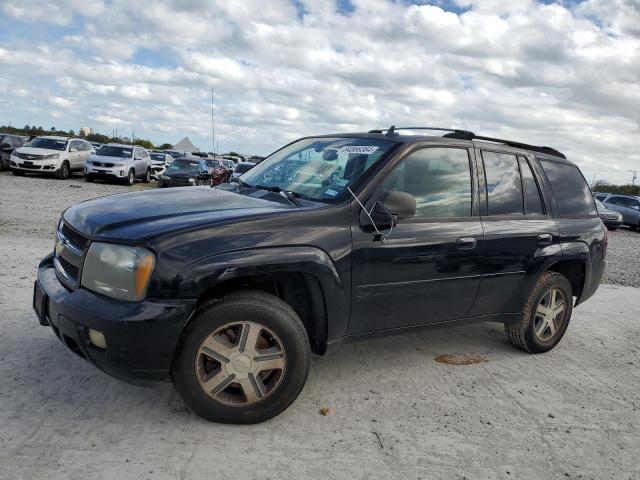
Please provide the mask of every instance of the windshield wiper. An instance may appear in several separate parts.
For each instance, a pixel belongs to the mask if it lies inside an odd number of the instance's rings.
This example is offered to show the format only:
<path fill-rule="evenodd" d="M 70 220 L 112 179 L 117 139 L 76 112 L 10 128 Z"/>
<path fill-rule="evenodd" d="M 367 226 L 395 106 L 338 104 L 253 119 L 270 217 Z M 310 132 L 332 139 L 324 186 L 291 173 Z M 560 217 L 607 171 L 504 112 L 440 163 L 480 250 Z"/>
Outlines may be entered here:
<path fill-rule="evenodd" d="M 288 200 L 297 207 L 301 207 L 302 205 L 296 198 L 296 194 L 290 191 L 285 190 L 278 186 L 274 186 L 254 185 L 253 188 L 255 188 L 273 192 L 278 193 L 282 196 Z"/>

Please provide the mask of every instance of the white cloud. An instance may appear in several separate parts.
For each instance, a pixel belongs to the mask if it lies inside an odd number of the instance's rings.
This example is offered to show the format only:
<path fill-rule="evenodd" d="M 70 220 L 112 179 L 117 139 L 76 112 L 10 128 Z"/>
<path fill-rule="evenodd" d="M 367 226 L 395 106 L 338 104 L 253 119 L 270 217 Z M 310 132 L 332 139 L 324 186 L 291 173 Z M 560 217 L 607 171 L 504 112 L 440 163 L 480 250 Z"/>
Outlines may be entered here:
<path fill-rule="evenodd" d="M 175 142 L 187 133 L 205 148 L 210 144 L 209 95 L 213 86 L 218 134 L 222 148 L 265 153 L 298 135 L 367 129 L 395 124 L 458 126 L 480 132 L 563 148 L 589 175 L 611 175 L 614 181 L 627 180 L 627 173 L 610 173 L 614 164 L 621 172 L 640 166 L 633 140 L 639 134 L 640 86 L 640 8 L 635 0 L 587 0 L 574 6 L 548 5 L 529 0 L 457 0 L 467 10 L 459 15 L 436 5 L 417 5 L 379 0 L 354 0 L 355 11 L 342 15 L 332 0 L 301 1 L 303 16 L 291 1 L 163 0 L 151 3 L 140 0 L 113 0 L 107 4 L 97 0 L 66 0 L 54 3 L 35 0 L 0 2 L 0 13 L 45 31 L 49 24 L 67 26 L 65 33 L 46 41 L 27 38 L 0 43 L 0 91 L 16 85 L 29 94 L 12 98 L 5 121 L 17 117 L 43 124 L 55 120 L 56 126 L 76 129 L 84 123 L 107 133 L 117 127 L 160 142 Z M 55 107 L 51 113 L 42 107 L 48 103 Z"/>

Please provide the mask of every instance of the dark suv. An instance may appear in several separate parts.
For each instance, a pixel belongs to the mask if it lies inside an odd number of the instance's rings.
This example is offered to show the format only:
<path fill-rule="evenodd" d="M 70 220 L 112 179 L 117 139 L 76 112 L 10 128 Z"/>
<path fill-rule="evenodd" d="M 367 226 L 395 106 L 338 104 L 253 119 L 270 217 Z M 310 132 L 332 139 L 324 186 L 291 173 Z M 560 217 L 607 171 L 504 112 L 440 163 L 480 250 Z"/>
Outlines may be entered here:
<path fill-rule="evenodd" d="M 14 150 L 23 146 L 27 143 L 26 138 L 21 136 L 8 134 L 0 133 L 0 171 L 4 170 L 5 168 L 9 168 L 10 162 L 10 158 L 11 154 Z"/>
<path fill-rule="evenodd" d="M 54 252 L 41 262 L 34 291 L 34 308 L 42 325 L 48 325 L 69 349 L 111 375 L 132 381 L 170 378 L 190 408 L 208 420 L 233 423 L 256 423 L 279 414 L 295 400 L 306 382 L 311 352 L 322 354 L 339 342 L 435 324 L 488 321 L 504 323 L 508 340 L 531 354 L 548 351 L 559 342 L 567 328 L 573 307 L 595 294 L 603 271 L 607 242 L 606 232 L 582 173 L 558 151 L 452 130 L 441 136 L 399 134 L 392 128 L 359 134 L 341 134 L 304 138 L 279 149 L 232 184 L 130 193 L 86 201 L 66 209 L 60 220 Z"/>

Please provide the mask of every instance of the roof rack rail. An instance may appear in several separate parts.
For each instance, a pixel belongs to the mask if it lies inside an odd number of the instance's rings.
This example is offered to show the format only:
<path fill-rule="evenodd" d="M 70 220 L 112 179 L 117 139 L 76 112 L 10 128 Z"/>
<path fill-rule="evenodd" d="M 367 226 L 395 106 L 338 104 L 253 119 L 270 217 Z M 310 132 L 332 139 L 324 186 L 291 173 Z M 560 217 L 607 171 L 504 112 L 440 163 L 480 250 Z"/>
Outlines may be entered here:
<path fill-rule="evenodd" d="M 480 140 L 493 142 L 546 154 L 566 159 L 566 156 L 561 152 L 551 147 L 545 146 L 537 146 L 519 142 L 491 137 L 477 135 L 472 132 L 467 130 L 433 127 L 398 127 L 392 126 L 388 129 L 370 130 L 369 133 L 380 133 L 387 132 L 386 135 L 389 136 L 397 135 L 396 130 L 422 130 L 443 131 L 448 132 L 442 137 L 469 140 Z"/>

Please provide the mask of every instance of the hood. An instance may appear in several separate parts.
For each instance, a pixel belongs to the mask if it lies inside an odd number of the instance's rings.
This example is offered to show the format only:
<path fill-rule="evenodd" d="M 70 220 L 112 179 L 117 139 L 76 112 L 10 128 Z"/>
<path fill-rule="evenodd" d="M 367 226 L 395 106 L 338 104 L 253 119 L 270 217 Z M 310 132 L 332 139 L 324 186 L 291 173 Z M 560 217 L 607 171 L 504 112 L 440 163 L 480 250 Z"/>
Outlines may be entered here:
<path fill-rule="evenodd" d="M 172 172 L 167 172 L 165 171 L 164 175 L 170 177 L 170 178 L 183 179 L 194 178 L 198 176 L 199 172 L 195 171 L 191 172 L 176 171 Z"/>
<path fill-rule="evenodd" d="M 63 155 L 67 152 L 59 150 L 49 149 L 30 147 L 22 147 L 15 149 L 15 152 L 20 153 L 32 155 L 42 155 L 42 156 L 46 155 L 57 154 Z"/>
<path fill-rule="evenodd" d="M 63 217 L 71 226 L 90 237 L 110 238 L 134 241 L 139 241 L 183 228 L 191 228 L 197 225 L 207 225 L 232 218 L 239 218 L 274 212 L 292 210 L 291 206 L 277 202 L 208 187 L 187 187 L 189 188 L 161 189 L 121 194 L 103 197 L 73 205 L 64 212 Z"/>
<path fill-rule="evenodd" d="M 132 159 L 127 157 L 107 156 L 95 155 L 97 154 L 92 154 L 89 158 L 89 160 L 104 163 L 127 163 Z"/>

